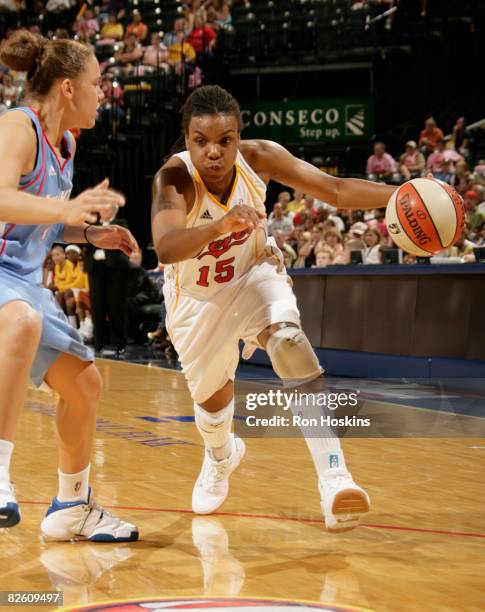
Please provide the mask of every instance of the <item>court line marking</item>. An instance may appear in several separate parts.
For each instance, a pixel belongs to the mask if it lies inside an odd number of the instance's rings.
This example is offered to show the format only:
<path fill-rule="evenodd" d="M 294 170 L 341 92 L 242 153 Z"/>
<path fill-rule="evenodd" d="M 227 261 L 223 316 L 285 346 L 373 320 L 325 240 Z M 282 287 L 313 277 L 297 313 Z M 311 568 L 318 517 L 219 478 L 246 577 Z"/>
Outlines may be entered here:
<path fill-rule="evenodd" d="M 485 538 L 485 533 L 465 532 L 424 528 L 390 525 L 361 523 L 359 527 L 364 527 L 374 529 L 384 529 L 422 533 L 437 535 L 447 535 L 465 537 Z M 287 521 L 291 521 L 310 524 L 323 524 L 323 519 L 314 519 L 285 516 L 249 513 L 227 512 L 215 512 L 209 516 L 229 516 L 243 518 L 263 519 Z M 143 507 L 116 505 L 106 505 L 107 508 L 122 510 L 185 514 L 191 514 L 194 516 L 198 516 L 188 509 L 164 508 Z M 18 500 L 18 504 L 37 505 L 42 505 L 49 506 L 50 502 L 37 501 L 33 500 Z"/>

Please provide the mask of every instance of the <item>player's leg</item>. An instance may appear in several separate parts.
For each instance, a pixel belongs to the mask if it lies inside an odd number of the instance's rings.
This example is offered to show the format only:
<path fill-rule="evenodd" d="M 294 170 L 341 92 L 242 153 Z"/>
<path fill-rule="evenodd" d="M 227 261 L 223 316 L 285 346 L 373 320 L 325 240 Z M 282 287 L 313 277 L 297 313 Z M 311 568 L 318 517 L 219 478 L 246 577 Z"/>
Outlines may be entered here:
<path fill-rule="evenodd" d="M 234 325 L 234 317 L 230 314 L 232 300 L 236 298 L 236 291 L 223 291 L 211 301 L 202 302 L 185 296 L 176 299 L 168 292 L 164 292 L 167 314 L 166 324 L 181 364 L 194 404 L 196 426 L 204 441 L 204 456 L 202 468 L 193 490 L 192 507 L 195 513 L 207 514 L 215 511 L 227 497 L 229 476 L 241 461 L 245 450 L 243 442 L 231 433 L 234 411 L 234 378 L 239 358 L 238 333 Z"/>
<path fill-rule="evenodd" d="M 9 527 L 19 523 L 20 515 L 18 507 L 10 481 L 10 462 L 14 446 L 13 442 L 19 418 L 27 393 L 30 371 L 40 340 L 42 325 L 40 317 L 26 301 L 11 301 L 0 308 L 0 391 L 0 527 Z"/>
<path fill-rule="evenodd" d="M 357 526 L 361 516 L 369 511 L 369 498 L 366 492 L 354 483 L 347 469 L 339 438 L 328 428 L 322 427 L 321 431 L 315 431 L 315 428 L 302 426 L 301 430 L 310 452 L 318 475 L 319 485 L 326 525 L 329 531 L 346 531 Z M 282 380 L 298 387 L 298 392 L 317 395 L 325 390 L 322 372 L 317 356 L 303 331 L 293 322 L 276 323 L 266 327 L 258 336 L 259 343 L 267 351 L 275 371 Z M 305 405 L 292 406 L 293 411 L 306 418 L 315 419 L 320 423 L 321 409 L 318 405 Z"/>
<path fill-rule="evenodd" d="M 92 541 L 114 542 L 133 541 L 138 538 L 138 531 L 134 525 L 120 520 L 101 508 L 94 502 L 89 484 L 90 462 L 96 427 L 96 417 L 102 389 L 101 378 L 94 364 L 80 359 L 72 355 L 62 354 L 49 369 L 45 377 L 46 383 L 60 396 L 56 414 L 56 422 L 59 451 L 59 468 L 58 472 L 59 484 L 58 495 L 53 501 L 41 526 L 44 535 L 54 540 L 88 539 Z"/>
<path fill-rule="evenodd" d="M 201 471 L 193 489 L 192 502 L 193 511 L 199 514 L 210 514 L 219 508 L 227 497 L 229 489 L 229 477 L 238 466 L 244 456 L 245 448 L 243 441 L 232 433 L 232 427 L 234 412 L 234 379 L 229 379 L 224 385 L 204 401 L 197 402 L 197 390 L 194 399 L 194 409 L 196 426 L 204 441 L 205 446 L 204 459 Z M 233 349 L 237 352 L 237 341 Z M 211 376 L 208 369 L 207 375 Z"/>

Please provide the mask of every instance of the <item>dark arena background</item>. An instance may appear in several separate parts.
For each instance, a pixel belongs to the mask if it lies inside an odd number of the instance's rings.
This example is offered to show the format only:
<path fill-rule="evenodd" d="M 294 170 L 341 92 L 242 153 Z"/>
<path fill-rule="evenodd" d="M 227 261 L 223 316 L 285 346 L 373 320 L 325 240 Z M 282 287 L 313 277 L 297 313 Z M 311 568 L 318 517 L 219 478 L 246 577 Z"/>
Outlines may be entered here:
<path fill-rule="evenodd" d="M 72 38 L 92 48 L 100 64 L 103 95 L 94 129 L 76 132 L 73 197 L 108 177 L 112 187 L 127 197 L 114 222 L 129 228 L 141 249 L 129 258 L 119 252 L 107 255 L 90 245 L 56 245 L 43 266 L 43 286 L 52 291 L 69 320 L 95 352 L 103 384 L 90 482 L 101 504 L 139 526 L 140 540 L 127 543 L 45 542 L 38 529 L 56 486 L 55 393 L 47 386 L 29 388 L 10 471 L 22 514 L 20 525 L 0 530 L 0 609 L 155 610 L 180 608 L 305 610 L 397 612 L 477 612 L 485 606 L 485 207 L 485 107 L 483 91 L 485 48 L 485 0 L 47 0 L 0 0 L 0 41 L 21 27 L 51 39 Z M 314 468 L 300 432 L 280 429 L 285 411 L 263 412 L 276 420 L 251 427 L 247 399 L 279 384 L 266 353 L 258 348 L 248 361 L 241 359 L 236 376 L 234 431 L 247 440 L 247 457 L 232 478 L 229 500 L 211 516 L 193 514 L 190 499 L 205 447 L 194 425 L 194 406 L 165 322 L 164 271 L 153 246 L 151 226 L 152 181 L 181 135 L 181 108 L 189 95 L 203 85 L 221 85 L 239 101 L 244 126 L 240 138 L 274 140 L 325 173 L 341 178 L 358 178 L 396 187 L 411 179 L 432 176 L 452 186 L 463 200 L 465 223 L 457 242 L 428 258 L 399 250 L 387 228 L 384 208 L 344 210 L 275 182 L 269 182 L 265 204 L 269 231 L 279 247 L 298 302 L 302 326 L 325 371 L 327 392 L 359 399 L 353 412 L 340 404 L 334 415 L 353 477 L 372 497 L 370 511 L 355 530 L 337 534 L 325 531 Z M 0 64 L 0 116 L 25 103 L 26 75 Z M 72 285 L 63 270 L 84 264 L 85 286 Z M 106 260 L 105 287 L 93 271 L 99 259 Z M 3 250 L 5 221 L 0 221 L 0 266 Z M 352 425 L 371 419 L 367 430 Z"/>

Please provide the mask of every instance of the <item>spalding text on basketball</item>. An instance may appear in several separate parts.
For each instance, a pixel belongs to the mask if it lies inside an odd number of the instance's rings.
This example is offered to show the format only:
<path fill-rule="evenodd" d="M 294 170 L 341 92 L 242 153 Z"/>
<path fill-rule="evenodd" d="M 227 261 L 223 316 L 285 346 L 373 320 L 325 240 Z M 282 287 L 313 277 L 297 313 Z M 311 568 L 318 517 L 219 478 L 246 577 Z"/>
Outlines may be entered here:
<path fill-rule="evenodd" d="M 410 204 L 410 197 L 406 194 L 400 199 L 399 203 L 401 206 L 405 216 L 407 219 L 410 227 L 420 246 L 422 246 L 431 242 L 431 239 L 420 226 L 419 222 L 415 215 Z"/>

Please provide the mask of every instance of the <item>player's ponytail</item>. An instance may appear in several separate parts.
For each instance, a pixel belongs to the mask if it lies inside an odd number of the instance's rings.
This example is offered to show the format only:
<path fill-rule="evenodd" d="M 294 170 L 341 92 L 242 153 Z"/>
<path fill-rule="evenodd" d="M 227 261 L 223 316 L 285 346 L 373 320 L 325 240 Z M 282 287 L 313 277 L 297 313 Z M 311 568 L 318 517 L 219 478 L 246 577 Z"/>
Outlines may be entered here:
<path fill-rule="evenodd" d="M 35 98 L 41 98 L 47 94 L 56 80 L 64 78 L 75 78 L 82 72 L 88 59 L 92 54 L 91 50 L 86 46 L 78 42 L 66 39 L 58 40 L 50 40 L 40 35 L 32 33 L 23 28 L 14 32 L 6 39 L 2 43 L 0 47 L 0 61 L 9 68 L 18 71 L 23 71 L 27 73 L 27 88 L 29 95 Z"/>

